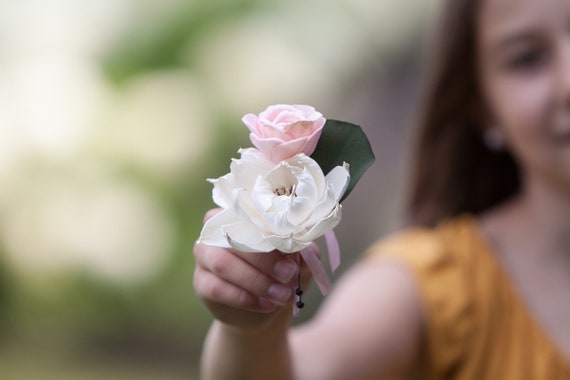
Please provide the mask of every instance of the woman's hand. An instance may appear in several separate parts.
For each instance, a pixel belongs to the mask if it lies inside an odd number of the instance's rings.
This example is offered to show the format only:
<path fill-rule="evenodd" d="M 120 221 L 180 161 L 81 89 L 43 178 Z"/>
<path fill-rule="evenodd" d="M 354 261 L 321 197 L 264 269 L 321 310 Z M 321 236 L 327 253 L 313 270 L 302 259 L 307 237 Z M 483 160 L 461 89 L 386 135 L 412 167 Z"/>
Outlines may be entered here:
<path fill-rule="evenodd" d="M 240 329 L 255 330 L 262 328 L 275 319 L 280 319 L 287 324 L 291 315 L 295 285 L 297 281 L 299 254 L 283 254 L 277 251 L 266 253 L 250 253 L 199 244 L 194 247 L 196 263 L 194 277 L 194 287 L 198 295 L 216 319 L 226 324 Z M 301 265 L 302 282 L 306 283 L 310 275 L 306 265 Z M 205 221 L 221 210 L 213 209 L 206 214 Z M 313 249 L 318 250 L 317 246 L 313 244 Z"/>

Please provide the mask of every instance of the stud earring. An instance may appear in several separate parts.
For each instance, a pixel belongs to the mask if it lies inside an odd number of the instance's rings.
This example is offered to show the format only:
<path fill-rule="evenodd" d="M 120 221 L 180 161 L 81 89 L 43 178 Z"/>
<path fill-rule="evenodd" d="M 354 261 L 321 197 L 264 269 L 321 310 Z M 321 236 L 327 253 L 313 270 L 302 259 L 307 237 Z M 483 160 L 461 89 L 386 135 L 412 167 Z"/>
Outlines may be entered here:
<path fill-rule="evenodd" d="M 499 151 L 503 149 L 505 144 L 505 138 L 503 133 L 498 127 L 495 126 L 491 127 L 487 127 L 483 133 L 483 140 L 485 145 L 489 150 L 494 151 Z"/>

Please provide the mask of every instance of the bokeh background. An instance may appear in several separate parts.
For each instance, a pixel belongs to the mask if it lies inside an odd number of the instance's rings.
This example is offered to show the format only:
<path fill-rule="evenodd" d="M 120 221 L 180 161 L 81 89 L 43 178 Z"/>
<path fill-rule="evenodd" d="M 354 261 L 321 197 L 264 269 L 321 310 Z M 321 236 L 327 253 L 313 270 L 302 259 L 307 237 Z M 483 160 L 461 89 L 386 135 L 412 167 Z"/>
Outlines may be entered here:
<path fill-rule="evenodd" d="M 279 103 L 311 103 L 327 117 L 359 123 L 370 138 L 378 160 L 345 203 L 343 220 L 337 230 L 343 256 L 342 272 L 376 239 L 400 226 L 410 140 L 420 85 L 420 74 L 428 54 L 424 47 L 437 1 L 430 0 L 0 0 L 0 379 L 46 380 L 137 379 L 198 379 L 198 364 L 202 341 L 211 320 L 192 290 L 193 261 L 192 246 L 198 236 L 204 212 L 212 207 L 211 188 L 204 178 L 224 175 L 238 148 L 248 146 L 247 131 L 240 121 L 244 113 L 258 113 L 268 105 Z M 299 321 L 310 317 L 322 299 L 314 289 Z"/>

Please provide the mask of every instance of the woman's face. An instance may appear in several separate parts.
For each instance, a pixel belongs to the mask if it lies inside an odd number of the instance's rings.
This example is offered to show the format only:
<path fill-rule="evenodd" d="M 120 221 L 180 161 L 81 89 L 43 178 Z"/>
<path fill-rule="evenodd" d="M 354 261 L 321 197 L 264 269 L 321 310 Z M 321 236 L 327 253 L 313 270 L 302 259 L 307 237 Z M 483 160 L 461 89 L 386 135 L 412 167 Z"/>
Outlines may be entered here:
<path fill-rule="evenodd" d="M 507 147 L 518 160 L 527 181 L 546 181 L 561 188 L 570 196 L 570 0 L 482 0 L 477 19 L 477 38 L 481 88 L 490 114 L 489 125 L 494 124 L 504 132 Z"/>

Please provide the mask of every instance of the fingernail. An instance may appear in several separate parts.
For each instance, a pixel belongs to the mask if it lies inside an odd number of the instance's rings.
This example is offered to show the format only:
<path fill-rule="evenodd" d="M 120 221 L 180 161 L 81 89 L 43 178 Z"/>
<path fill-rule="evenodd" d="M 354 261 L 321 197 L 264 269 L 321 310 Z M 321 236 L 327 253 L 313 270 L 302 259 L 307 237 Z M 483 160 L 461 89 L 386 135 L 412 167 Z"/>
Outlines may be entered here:
<path fill-rule="evenodd" d="M 288 283 L 293 277 L 297 271 L 297 265 L 293 262 L 289 260 L 281 260 L 277 261 L 274 267 L 275 274 L 278 280 L 284 283 Z"/>
<path fill-rule="evenodd" d="M 291 298 L 292 294 L 292 289 L 291 287 L 279 284 L 274 284 L 269 287 L 268 292 L 268 296 L 274 301 L 278 303 L 283 304 L 287 302 Z"/>

